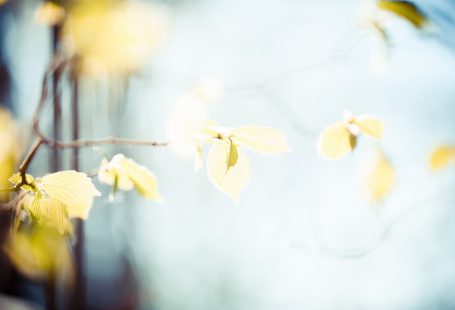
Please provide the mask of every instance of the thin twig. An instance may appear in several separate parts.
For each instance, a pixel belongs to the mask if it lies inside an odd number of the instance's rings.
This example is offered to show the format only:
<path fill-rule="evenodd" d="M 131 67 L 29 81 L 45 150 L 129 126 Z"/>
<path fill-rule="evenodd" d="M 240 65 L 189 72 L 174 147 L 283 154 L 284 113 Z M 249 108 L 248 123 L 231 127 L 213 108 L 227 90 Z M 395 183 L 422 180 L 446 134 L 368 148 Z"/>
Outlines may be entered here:
<path fill-rule="evenodd" d="M 48 84 L 50 76 L 57 70 L 60 71 L 67 65 L 68 61 L 62 61 L 60 62 L 54 62 L 46 73 L 43 79 L 41 96 L 33 117 L 32 125 L 34 133 L 41 139 L 43 144 L 55 149 L 73 148 L 88 147 L 92 146 L 113 144 L 122 145 L 131 145 L 155 147 L 167 146 L 169 142 L 162 142 L 130 139 L 117 137 L 107 137 L 99 139 L 62 141 L 48 137 L 41 131 L 40 124 L 40 114 L 46 103 L 48 98 Z"/>

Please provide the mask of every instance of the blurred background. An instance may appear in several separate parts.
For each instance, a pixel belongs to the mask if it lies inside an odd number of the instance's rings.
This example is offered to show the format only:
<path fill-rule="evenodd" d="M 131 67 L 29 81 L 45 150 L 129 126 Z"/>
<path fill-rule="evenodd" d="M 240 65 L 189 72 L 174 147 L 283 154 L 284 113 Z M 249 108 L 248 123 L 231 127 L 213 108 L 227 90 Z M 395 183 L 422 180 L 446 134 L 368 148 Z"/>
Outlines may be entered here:
<path fill-rule="evenodd" d="M 80 82 L 81 138 L 118 136 L 167 142 L 178 118 L 189 111 L 181 97 L 202 85 L 214 96 L 206 108 L 211 118 L 228 127 L 254 124 L 283 129 L 294 152 L 272 157 L 247 152 L 252 164 L 252 179 L 236 204 L 208 181 L 205 168 L 195 173 L 192 159 L 183 157 L 172 148 L 124 147 L 110 146 L 80 150 L 80 170 L 90 172 L 97 168 L 104 152 L 111 157 L 120 152 L 151 169 L 157 177 L 164 204 L 151 203 L 132 193 L 121 193 L 112 201 L 108 199 L 109 187 L 94 181 L 104 196 L 97 199 L 85 227 L 87 309 L 226 309 L 455 309 L 455 263 L 455 196 L 453 167 L 435 172 L 428 168 L 428 155 L 437 145 L 455 143 L 454 101 L 455 95 L 455 1 L 446 0 L 414 2 L 431 24 L 424 29 L 393 13 L 380 17 L 381 29 L 387 34 L 385 40 L 369 23 L 376 8 L 374 1 L 342 0 L 172 0 L 139 2 L 151 10 L 152 29 L 160 29 L 152 48 L 134 73 L 83 77 Z M 40 97 L 42 76 L 52 58 L 53 35 L 50 23 L 40 23 L 36 13 L 41 1 L 8 1 L 0 7 L 0 102 L 11 110 L 27 138 L 34 109 Z M 320 130 L 341 118 L 344 110 L 373 115 L 384 122 L 384 137 L 379 144 L 365 138 L 351 156 L 339 161 L 328 161 L 320 157 L 315 144 Z M 12 268 L 2 267 L 0 309 L 16 309 L 8 303 L 19 300 L 31 309 L 46 307 L 41 285 L 22 277 Z M 380 203 L 369 201 L 362 183 L 378 144 L 396 169 L 396 183 L 391 193 Z M 30 171 L 39 176 L 50 171 L 51 150 L 41 150 Z M 70 139 L 68 117 L 69 83 L 62 83 L 63 138 Z M 43 111 L 42 128 L 52 132 L 51 107 Z M 69 169 L 69 152 L 64 151 L 62 168 Z M 95 26 L 89 37 L 105 31 Z M 122 65 L 114 57 L 112 69 Z M 59 302 L 63 310 L 69 305 Z"/>

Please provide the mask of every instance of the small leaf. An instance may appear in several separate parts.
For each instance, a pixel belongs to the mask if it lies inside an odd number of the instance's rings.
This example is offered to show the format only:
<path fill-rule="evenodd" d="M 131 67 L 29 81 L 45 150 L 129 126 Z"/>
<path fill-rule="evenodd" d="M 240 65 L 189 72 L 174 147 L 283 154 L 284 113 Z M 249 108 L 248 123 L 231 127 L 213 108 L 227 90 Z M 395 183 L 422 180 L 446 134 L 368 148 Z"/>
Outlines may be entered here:
<path fill-rule="evenodd" d="M 359 128 L 360 132 L 369 136 L 377 139 L 381 139 L 383 135 L 383 123 L 379 120 L 375 118 L 371 117 L 367 115 L 361 115 L 361 116 L 354 118 L 353 123 L 355 125 Z"/>
<path fill-rule="evenodd" d="M 231 141 L 229 141 L 229 154 L 227 160 L 227 169 L 229 169 L 237 164 L 238 158 L 238 148 L 236 144 L 235 144 Z"/>
<path fill-rule="evenodd" d="M 234 141 L 247 147 L 253 150 L 261 153 L 270 154 L 276 154 L 291 151 L 287 143 L 285 135 L 282 131 L 267 127 L 251 126 L 243 126 L 232 129 L 230 133 L 231 137 Z"/>
<path fill-rule="evenodd" d="M 14 185 L 17 185 L 21 183 L 22 181 L 22 177 L 20 173 L 15 173 L 7 180 Z M 28 174 L 24 175 L 26 176 L 25 178 L 28 184 L 33 184 L 34 182 L 34 178 L 32 175 Z"/>
<path fill-rule="evenodd" d="M 450 164 L 453 164 L 455 161 L 455 147 L 449 146 L 440 146 L 436 148 L 435 148 L 430 155 L 429 161 L 429 165 L 432 170 L 439 170 L 445 168 Z"/>
<path fill-rule="evenodd" d="M 123 162 L 126 158 L 121 154 L 116 154 L 110 162 L 107 159 L 103 159 L 101 163 L 100 167 L 98 171 L 98 178 L 100 182 L 109 185 L 113 185 L 114 189 L 113 188 L 114 193 L 119 189 L 126 191 L 128 191 L 134 188 L 134 183 L 130 179 L 128 175 L 122 167 Z"/>
<path fill-rule="evenodd" d="M 71 170 L 58 172 L 44 176 L 42 179 L 36 181 L 38 188 L 46 193 L 50 198 L 58 200 L 67 207 L 68 215 L 71 217 L 76 217 L 84 219 L 87 219 L 93 203 L 94 196 L 99 196 L 101 195 L 93 184 L 90 178 L 84 173 Z"/>
<path fill-rule="evenodd" d="M 390 193 L 394 186 L 396 181 L 396 173 L 394 168 L 388 159 L 384 155 L 382 152 L 378 152 L 376 156 L 377 156 L 372 169 L 369 173 L 366 179 L 365 184 L 369 195 L 372 200 L 376 202 L 380 202 Z"/>
<path fill-rule="evenodd" d="M 207 171 L 209 180 L 220 190 L 228 194 L 237 202 L 240 194 L 240 193 L 250 181 L 250 164 L 248 158 L 244 156 L 240 149 L 237 149 L 237 159 L 236 164 L 228 169 L 228 159 L 230 152 L 230 144 L 225 140 L 214 141 L 207 158 Z"/>
<path fill-rule="evenodd" d="M 130 190 L 134 187 L 138 193 L 147 199 L 159 202 L 164 201 L 158 191 L 157 179 L 154 174 L 145 167 L 140 165 L 133 160 L 125 157 L 123 154 L 116 154 L 110 162 L 103 161 L 98 174 L 100 182 L 111 185 L 117 184 L 119 189 L 126 190 Z"/>
<path fill-rule="evenodd" d="M 400 17 L 405 19 L 417 28 L 421 28 L 427 23 L 427 19 L 425 16 L 415 4 L 409 1 L 397 1 L 383 0 L 379 0 L 377 3 L 378 8 L 392 13 Z"/>
<path fill-rule="evenodd" d="M 357 137 L 350 132 L 344 122 L 337 122 L 337 123 L 330 125 L 323 130 L 319 136 L 317 145 L 320 155 L 327 159 L 333 160 L 340 159 L 348 154 L 352 152 L 356 145 L 357 141 Z"/>

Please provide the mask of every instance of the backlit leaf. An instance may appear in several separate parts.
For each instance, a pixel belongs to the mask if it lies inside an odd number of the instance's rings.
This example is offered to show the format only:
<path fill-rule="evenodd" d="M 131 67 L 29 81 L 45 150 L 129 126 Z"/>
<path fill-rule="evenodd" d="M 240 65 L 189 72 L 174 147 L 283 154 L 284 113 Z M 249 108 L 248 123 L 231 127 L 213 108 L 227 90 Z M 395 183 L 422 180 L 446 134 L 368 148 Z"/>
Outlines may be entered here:
<path fill-rule="evenodd" d="M 354 118 L 353 123 L 355 125 L 359 128 L 360 132 L 374 138 L 378 139 L 382 138 L 383 134 L 383 125 L 381 121 L 375 118 L 366 115 L 362 115 Z"/>
<path fill-rule="evenodd" d="M 113 157 L 111 161 L 103 161 L 98 173 L 98 175 L 100 182 L 111 185 L 117 184 L 120 189 L 125 190 L 130 190 L 134 187 L 138 193 L 147 199 L 159 202 L 164 201 L 158 191 L 158 187 L 157 180 L 154 174 L 145 167 L 135 162 L 134 160 L 127 158 L 122 154 L 118 154 Z"/>
<path fill-rule="evenodd" d="M 43 280 L 60 276 L 67 281 L 71 279 L 72 273 L 72 260 L 67 243 L 66 238 L 53 229 L 46 227 L 39 226 L 30 231 L 19 231 L 11 235 L 4 249 L 11 261 L 17 269 L 28 277 L 38 280 Z"/>
<path fill-rule="evenodd" d="M 238 143 L 243 145 L 255 151 L 267 154 L 276 154 L 284 152 L 289 152 L 291 151 L 287 143 L 285 135 L 282 131 L 267 127 L 253 126 L 243 126 L 232 129 L 230 132 L 232 139 Z"/>
<path fill-rule="evenodd" d="M 214 141 L 207 158 L 207 170 L 209 179 L 217 188 L 231 196 L 237 202 L 241 192 L 249 182 L 250 178 L 250 164 L 248 159 L 239 148 L 237 151 L 237 160 L 236 164 L 228 169 L 228 159 L 230 152 L 230 143 L 225 140 L 217 140 L 219 141 Z"/>
<path fill-rule="evenodd" d="M 69 11 L 68 16 L 63 28 L 63 32 L 65 51 L 71 55 L 77 55 L 81 62 L 82 73 L 95 76 L 106 75 L 131 74 L 137 72 L 146 63 L 156 50 L 165 36 L 167 25 L 167 16 L 162 8 L 142 1 L 118 1 L 98 0 L 96 1 L 76 1 Z"/>
<path fill-rule="evenodd" d="M 382 152 L 378 152 L 373 167 L 369 173 L 366 179 L 365 184 L 369 195 L 372 200 L 376 202 L 380 202 L 390 193 L 394 186 L 396 181 L 396 174 L 395 170 L 390 161 L 386 158 Z"/>
<path fill-rule="evenodd" d="M 54 198 L 50 198 L 42 195 L 41 194 L 37 194 L 30 203 L 29 208 L 30 213 L 33 219 L 37 224 L 41 225 L 50 226 L 56 229 L 60 234 L 64 234 L 71 235 L 73 231 L 73 227 L 68 215 L 67 207 L 58 200 Z"/>
<path fill-rule="evenodd" d="M 71 170 L 58 172 L 44 176 L 42 179 L 37 179 L 36 182 L 38 188 L 46 193 L 50 198 L 58 200 L 67 207 L 68 215 L 71 217 L 76 217 L 84 219 L 87 219 L 93 203 L 94 196 L 99 196 L 101 195 L 93 184 L 90 178 L 84 173 Z"/>
<path fill-rule="evenodd" d="M 344 122 L 337 122 L 337 123 L 330 125 L 323 130 L 319 136 L 318 141 L 318 148 L 320 155 L 327 159 L 335 160 L 343 157 L 352 152 L 352 151 L 356 145 L 357 137 L 352 134 L 348 129 Z"/>
<path fill-rule="evenodd" d="M 432 170 L 439 170 L 444 168 L 451 164 L 455 163 L 455 147 L 451 146 L 439 146 L 434 149 L 430 155 L 429 161 L 429 165 Z"/>

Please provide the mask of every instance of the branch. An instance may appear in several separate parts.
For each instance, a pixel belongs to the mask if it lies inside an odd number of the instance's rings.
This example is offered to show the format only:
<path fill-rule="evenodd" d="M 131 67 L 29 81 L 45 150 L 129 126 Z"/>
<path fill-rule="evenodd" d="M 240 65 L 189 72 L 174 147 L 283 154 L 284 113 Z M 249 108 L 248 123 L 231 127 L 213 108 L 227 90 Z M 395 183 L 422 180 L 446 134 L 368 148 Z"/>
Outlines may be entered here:
<path fill-rule="evenodd" d="M 117 137 L 108 137 L 99 139 L 85 140 L 77 140 L 63 141 L 50 138 L 43 133 L 40 127 L 40 115 L 43 108 L 47 101 L 49 92 L 48 91 L 48 83 L 51 75 L 56 71 L 63 70 L 68 63 L 68 61 L 62 61 L 59 63 L 54 62 L 45 74 L 43 79 L 41 96 L 37 107 L 34 113 L 32 124 L 33 132 L 41 139 L 41 143 L 55 149 L 74 148 L 113 144 L 120 145 L 131 145 L 155 147 L 167 146 L 169 143 L 165 142 L 161 142 L 129 139 Z"/>
<path fill-rule="evenodd" d="M 75 148 L 88 147 L 102 145 L 113 145 L 111 144 L 119 145 L 144 146 L 155 147 L 159 147 L 166 146 L 170 143 L 165 142 L 161 142 L 142 140 L 129 139 L 125 138 L 115 137 L 108 137 L 99 139 L 89 140 L 81 140 L 61 141 L 47 138 L 37 133 L 40 138 L 41 138 L 43 143 L 52 148 L 60 149 L 69 148 Z"/>

